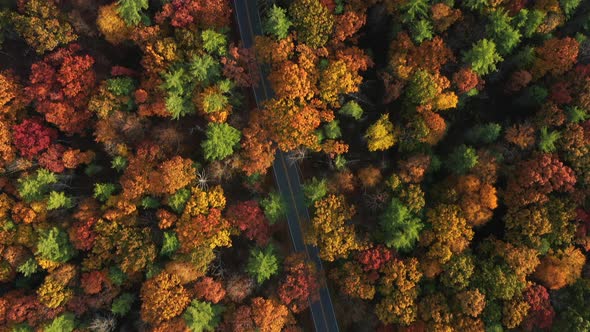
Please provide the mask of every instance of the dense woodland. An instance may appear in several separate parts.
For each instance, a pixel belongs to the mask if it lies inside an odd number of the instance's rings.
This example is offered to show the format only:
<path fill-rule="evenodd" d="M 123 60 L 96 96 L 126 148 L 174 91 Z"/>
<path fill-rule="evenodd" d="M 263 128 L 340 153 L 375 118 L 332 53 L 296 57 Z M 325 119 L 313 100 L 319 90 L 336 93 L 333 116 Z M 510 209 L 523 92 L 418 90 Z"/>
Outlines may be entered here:
<path fill-rule="evenodd" d="M 309 331 L 313 329 L 308 308 L 321 287 L 329 287 L 341 331 L 590 331 L 590 270 L 586 262 L 590 239 L 590 3 L 580 0 L 333 0 L 258 1 L 264 32 L 250 49 L 242 47 L 230 0 L 0 0 L 0 332 L 130 331 L 221 331 L 250 332 Z M 271 168 L 277 149 L 301 169 L 305 197 L 311 220 L 305 224 L 305 242 L 319 248 L 323 270 L 293 250 L 284 214 L 288 206 L 277 190 Z M 257 107 L 252 94 L 263 73 L 275 95 Z"/>

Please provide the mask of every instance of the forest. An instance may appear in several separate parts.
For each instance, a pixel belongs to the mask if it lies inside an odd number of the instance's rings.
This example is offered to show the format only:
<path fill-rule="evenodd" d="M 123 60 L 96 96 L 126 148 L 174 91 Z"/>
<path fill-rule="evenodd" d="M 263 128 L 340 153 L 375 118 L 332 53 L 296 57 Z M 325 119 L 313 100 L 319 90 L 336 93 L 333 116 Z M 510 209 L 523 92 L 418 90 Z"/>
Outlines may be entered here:
<path fill-rule="evenodd" d="M 417 332 L 590 331 L 590 118 L 590 2 L 577 0 L 0 0 L 0 332 L 103 332 L 126 331 L 181 332 L 313 332 L 317 317 L 312 306 L 322 299 L 332 302 L 338 331 Z M 301 204 L 281 189 L 281 175 L 274 166 L 282 163 L 298 175 L 302 183 L 287 182 L 302 192 Z M 242 15 L 261 26 L 241 24 L 238 3 L 254 8 L 256 15 Z M 297 250 L 295 223 L 307 249 Z M 316 251 L 321 264 L 309 256 Z"/>

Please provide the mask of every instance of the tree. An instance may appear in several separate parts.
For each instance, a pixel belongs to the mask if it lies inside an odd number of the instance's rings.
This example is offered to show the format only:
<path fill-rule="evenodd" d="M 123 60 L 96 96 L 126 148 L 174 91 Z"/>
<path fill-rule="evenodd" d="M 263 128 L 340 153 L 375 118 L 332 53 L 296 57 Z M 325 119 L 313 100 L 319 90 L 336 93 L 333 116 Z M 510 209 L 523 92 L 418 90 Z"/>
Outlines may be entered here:
<path fill-rule="evenodd" d="M 29 202 L 41 200 L 44 194 L 49 190 L 49 186 L 58 182 L 55 174 L 45 169 L 39 168 L 34 175 L 30 175 L 26 177 L 22 177 L 18 179 L 18 191 L 20 195 L 25 202 Z"/>
<path fill-rule="evenodd" d="M 63 208 L 70 208 L 74 205 L 73 204 L 72 198 L 66 196 L 64 192 L 61 192 L 51 191 L 47 202 L 47 209 L 49 210 L 53 210 Z"/>
<path fill-rule="evenodd" d="M 89 97 L 96 83 L 93 67 L 94 59 L 88 55 L 78 55 L 81 46 L 72 44 L 65 48 L 61 49 L 44 57 L 42 61 L 35 63 L 31 66 L 30 83 L 25 89 L 26 95 L 35 102 L 36 110 L 45 116 L 46 121 L 56 125 L 60 130 L 69 135 L 76 134 L 81 134 L 87 129 L 89 121 L 92 115 L 87 108 Z"/>
<path fill-rule="evenodd" d="M 48 230 L 41 232 L 39 235 L 36 254 L 38 254 L 41 258 L 56 262 L 63 263 L 71 259 L 74 255 L 75 251 L 68 239 L 67 234 L 62 230 L 56 227 L 53 227 Z"/>
<path fill-rule="evenodd" d="M 173 274 L 163 272 L 144 282 L 141 288 L 140 294 L 142 302 L 141 307 L 141 319 L 152 324 L 157 324 L 181 314 L 189 304 L 190 300 L 188 292 L 180 283 L 180 278 Z"/>
<path fill-rule="evenodd" d="M 294 313 L 298 313 L 308 308 L 311 299 L 317 298 L 319 291 L 319 283 L 317 279 L 315 267 L 312 263 L 306 261 L 302 255 L 291 255 L 285 259 L 284 267 L 286 274 L 284 281 L 279 285 L 278 294 L 281 302 L 288 306 Z"/>
<path fill-rule="evenodd" d="M 268 193 L 270 194 L 259 202 L 262 207 L 265 215 L 268 219 L 271 224 L 275 223 L 280 219 L 284 217 L 286 213 L 286 205 L 282 199 L 281 195 L 275 191 Z"/>
<path fill-rule="evenodd" d="M 117 11 L 120 16 L 125 22 L 129 26 L 137 26 L 142 20 L 143 10 L 147 10 L 149 6 L 149 0 L 117 0 Z"/>
<path fill-rule="evenodd" d="M 328 184 L 325 178 L 320 179 L 313 177 L 312 179 L 303 185 L 303 191 L 307 201 L 307 204 L 313 204 L 326 196 L 328 192 Z"/>
<path fill-rule="evenodd" d="M 557 149 L 556 144 L 557 140 L 560 138 L 560 132 L 556 131 L 549 132 L 547 127 L 540 128 L 539 146 L 539 150 L 545 153 L 549 153 L 553 152 Z"/>
<path fill-rule="evenodd" d="M 507 184 L 505 194 L 505 200 L 517 206 L 522 206 L 533 203 L 544 203 L 548 201 L 548 194 L 555 191 L 560 192 L 572 192 L 577 179 L 572 169 L 562 163 L 555 155 L 546 154 L 542 154 L 531 159 L 520 162 L 516 167 L 514 176 L 510 178 Z"/>
<path fill-rule="evenodd" d="M 512 18 L 503 10 L 494 10 L 489 17 L 490 21 L 486 26 L 486 30 L 487 34 L 495 43 L 497 45 L 499 54 L 504 55 L 508 54 L 517 46 L 520 41 L 521 36 L 520 32 L 511 25 Z"/>
<path fill-rule="evenodd" d="M 269 332 L 280 331 L 287 324 L 289 317 L 289 312 L 287 307 L 281 304 L 276 299 L 266 299 L 259 297 L 252 299 L 251 311 L 252 319 L 253 320 L 257 330 L 261 332 Z"/>
<path fill-rule="evenodd" d="M 579 51 L 579 43 L 573 38 L 567 37 L 562 39 L 552 38 L 547 40 L 539 47 L 535 48 L 536 59 L 531 70 L 534 78 L 538 79 L 548 73 L 555 76 L 563 74 L 572 68 L 577 59 Z"/>
<path fill-rule="evenodd" d="M 111 312 L 119 316 L 125 316 L 130 310 L 132 305 L 135 300 L 135 296 L 133 294 L 129 293 L 123 293 L 114 300 L 111 306 Z"/>
<path fill-rule="evenodd" d="M 440 279 L 443 285 L 448 288 L 457 291 L 464 290 L 469 284 L 472 276 L 475 271 L 474 257 L 470 254 L 454 255 L 449 262 L 443 267 L 443 272 Z"/>
<path fill-rule="evenodd" d="M 468 226 L 465 219 L 461 217 L 459 207 L 455 205 L 440 204 L 431 209 L 426 212 L 427 219 L 432 228 L 422 231 L 421 244 L 428 247 L 427 257 L 434 259 L 443 264 L 449 261 L 453 254 L 458 254 L 467 248 L 474 234 L 473 230 Z"/>
<path fill-rule="evenodd" d="M 99 7 L 98 15 L 96 23 L 100 32 L 103 34 L 105 39 L 112 44 L 117 45 L 130 38 L 130 36 L 132 31 L 126 24 L 125 20 L 123 20 L 117 11 L 117 3 L 112 3 L 112 4 Z"/>
<path fill-rule="evenodd" d="M 175 233 L 171 231 L 164 232 L 164 233 L 162 245 L 160 252 L 160 254 L 166 256 L 170 256 L 175 253 L 180 246 L 180 243 Z"/>
<path fill-rule="evenodd" d="M 240 131 L 233 127 L 225 123 L 209 123 L 206 132 L 207 139 L 201 143 L 201 144 L 206 160 L 221 160 L 231 155 L 234 151 L 234 147 L 239 143 L 241 136 Z"/>
<path fill-rule="evenodd" d="M 297 30 L 299 41 L 304 43 L 313 48 L 318 48 L 326 44 L 332 33 L 334 22 L 334 17 L 324 5 L 318 0 L 296 0 L 289 6 L 289 13 L 292 18 L 293 27 Z"/>
<path fill-rule="evenodd" d="M 272 70 L 268 77 L 272 87 L 278 99 L 292 99 L 300 101 L 310 100 L 314 95 L 314 83 L 310 74 L 300 65 L 294 62 L 287 60 L 278 64 L 276 70 Z"/>
<path fill-rule="evenodd" d="M 364 243 L 357 238 L 355 226 L 345 223 L 352 218 L 356 211 L 354 206 L 348 205 L 344 196 L 330 195 L 325 198 L 315 203 L 315 214 L 312 220 L 312 228 L 307 237 L 306 241 L 319 247 L 320 253 L 320 257 L 324 260 L 331 262 L 338 258 L 344 258 L 348 256 L 351 251 L 363 249 Z"/>
<path fill-rule="evenodd" d="M 396 140 L 394 132 L 394 127 L 390 120 L 388 114 L 383 114 L 378 121 L 371 125 L 367 130 L 365 137 L 368 141 L 368 150 L 372 152 L 380 150 L 386 150 L 390 148 L 394 145 Z"/>
<path fill-rule="evenodd" d="M 190 330 L 194 332 L 214 331 L 219 322 L 221 310 L 219 306 L 213 305 L 211 303 L 197 300 L 193 300 L 187 308 L 182 316 Z"/>
<path fill-rule="evenodd" d="M 48 148 L 57 138 L 57 131 L 52 128 L 45 126 L 41 120 L 37 118 L 29 118 L 17 125 L 12 125 L 12 139 L 15 147 L 24 158 L 32 159 Z"/>
<path fill-rule="evenodd" d="M 412 214 L 397 198 L 393 198 L 383 214 L 380 216 L 379 221 L 386 246 L 401 251 L 410 251 L 414 246 L 419 237 L 421 231 L 423 227 L 421 220 Z"/>
<path fill-rule="evenodd" d="M 342 106 L 338 112 L 339 112 L 339 114 L 351 117 L 356 120 L 360 120 L 362 118 L 363 114 L 363 110 L 357 102 L 353 100 L 351 100 Z"/>
<path fill-rule="evenodd" d="M 572 16 L 572 15 L 581 3 L 581 0 L 561 0 L 559 1 L 564 13 L 568 18 Z"/>
<path fill-rule="evenodd" d="M 451 154 L 449 155 L 445 165 L 447 169 L 456 174 L 461 175 L 466 173 L 475 166 L 477 165 L 478 161 L 478 157 L 476 151 L 472 148 L 465 145 L 461 145 L 453 150 Z"/>
<path fill-rule="evenodd" d="M 469 51 L 464 54 L 463 59 L 464 62 L 471 66 L 472 70 L 479 75 L 484 75 L 497 70 L 496 63 L 504 59 L 496 52 L 496 45 L 494 42 L 487 39 L 482 39 L 475 43 Z"/>
<path fill-rule="evenodd" d="M 546 287 L 553 290 L 561 288 L 565 286 L 574 284 L 581 275 L 586 259 L 584 255 L 579 249 L 573 247 L 569 247 L 564 250 L 559 252 L 551 253 L 542 259 L 540 264 L 534 274 L 535 277 Z"/>
<path fill-rule="evenodd" d="M 210 54 L 214 54 L 222 56 L 227 54 L 227 37 L 223 34 L 211 29 L 208 29 L 201 32 L 201 36 L 203 41 L 203 48 Z"/>
<path fill-rule="evenodd" d="M 114 184 L 110 183 L 95 183 L 94 186 L 94 191 L 93 196 L 98 199 L 102 201 L 107 201 L 110 196 L 116 191 L 116 187 Z"/>
<path fill-rule="evenodd" d="M 268 12 L 268 16 L 265 22 L 264 29 L 266 33 L 274 35 L 278 40 L 286 38 L 290 27 L 292 24 L 288 18 L 286 14 L 286 10 L 274 4 L 273 5 Z"/>
<path fill-rule="evenodd" d="M 543 329 L 547 329 L 551 327 L 555 316 L 555 312 L 550 302 L 549 295 L 546 288 L 540 285 L 531 285 L 523 292 L 523 299 L 528 303 L 530 308 L 527 316 L 522 323 L 522 327 L 527 331 L 531 331 L 535 328 Z"/>
<path fill-rule="evenodd" d="M 245 232 L 246 237 L 251 240 L 255 240 L 258 246 L 264 246 L 269 243 L 270 235 L 270 227 L 268 221 L 265 216 L 257 201 L 250 200 L 248 201 L 238 202 L 237 204 L 230 206 L 226 214 L 229 221 L 242 232 Z"/>
<path fill-rule="evenodd" d="M 247 272 L 260 284 L 269 279 L 274 275 L 278 273 L 279 268 L 279 264 L 277 256 L 275 250 L 272 246 L 268 246 L 263 249 L 254 248 L 250 253 L 246 269 Z"/>
<path fill-rule="evenodd" d="M 321 98 L 330 105 L 335 107 L 340 106 L 338 99 L 339 95 L 353 93 L 358 91 L 360 83 L 362 82 L 362 77 L 355 71 L 353 71 L 349 68 L 344 60 L 339 60 L 335 61 L 331 61 L 328 65 L 326 69 L 322 71 L 319 83 L 319 90 Z"/>
<path fill-rule="evenodd" d="M 433 28 L 432 24 L 429 20 L 425 19 L 421 19 L 413 23 L 411 27 L 412 36 L 414 41 L 419 44 L 423 42 L 424 40 L 428 40 L 432 39 L 433 35 Z"/>
<path fill-rule="evenodd" d="M 196 294 L 198 298 L 206 300 L 211 302 L 215 304 L 221 301 L 224 297 L 226 293 L 221 282 L 217 281 L 210 277 L 204 277 L 195 283 L 194 289 Z"/>
<path fill-rule="evenodd" d="M 58 46 L 67 44 L 77 39 L 77 36 L 72 27 L 67 21 L 54 2 L 41 0 L 29 0 L 21 2 L 20 13 L 13 12 L 11 18 L 14 28 L 25 40 L 31 46 L 40 54 L 56 49 Z"/>
<path fill-rule="evenodd" d="M 75 315 L 69 312 L 67 312 L 55 318 L 45 327 L 43 331 L 48 332 L 73 332 L 76 326 Z"/>
<path fill-rule="evenodd" d="M 494 142 L 499 138 L 502 128 L 502 126 L 496 123 L 488 123 L 486 124 L 478 125 L 474 127 L 467 131 L 466 136 L 467 140 L 473 143 L 477 143 L 490 144 Z"/>
<path fill-rule="evenodd" d="M 339 287 L 339 288 L 342 293 L 354 298 L 359 298 L 365 300 L 371 300 L 375 297 L 376 289 L 373 280 L 365 273 L 359 264 L 355 264 L 354 262 L 348 261 L 338 268 L 331 270 L 329 276 Z"/>

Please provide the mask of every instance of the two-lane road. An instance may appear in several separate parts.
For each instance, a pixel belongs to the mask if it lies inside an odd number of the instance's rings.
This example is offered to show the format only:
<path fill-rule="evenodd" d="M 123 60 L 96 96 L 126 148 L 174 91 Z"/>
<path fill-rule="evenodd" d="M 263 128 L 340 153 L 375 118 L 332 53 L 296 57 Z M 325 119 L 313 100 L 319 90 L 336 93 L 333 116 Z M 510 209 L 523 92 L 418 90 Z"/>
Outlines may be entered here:
<path fill-rule="evenodd" d="M 297 164 L 287 163 L 284 152 L 278 151 L 273 164 L 273 169 L 278 189 L 287 206 L 287 221 L 295 252 L 300 252 L 305 254 L 309 260 L 315 263 L 322 275 L 324 272 L 318 249 L 304 244 L 302 223 L 310 223 L 310 219 L 305 202 L 301 186 Z M 244 47 L 252 47 L 254 43 L 254 36 L 262 34 L 262 25 L 256 0 L 233 0 L 235 12 L 240 34 Z M 310 308 L 316 332 L 338 332 L 339 330 L 328 288 L 325 284 L 320 289 L 319 299 L 310 303 Z M 260 70 L 260 83 L 254 90 L 254 95 L 256 102 L 260 107 L 263 101 L 273 97 L 272 90 L 268 88 L 268 83 L 266 78 Z"/>

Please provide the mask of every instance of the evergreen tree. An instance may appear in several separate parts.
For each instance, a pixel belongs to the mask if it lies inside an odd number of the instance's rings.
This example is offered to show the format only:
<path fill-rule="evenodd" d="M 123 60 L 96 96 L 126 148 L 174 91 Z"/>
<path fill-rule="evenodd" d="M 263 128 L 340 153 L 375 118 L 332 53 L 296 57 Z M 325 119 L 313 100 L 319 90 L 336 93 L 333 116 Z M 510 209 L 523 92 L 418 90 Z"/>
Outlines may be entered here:
<path fill-rule="evenodd" d="M 69 208 L 73 206 L 73 202 L 71 198 L 66 196 L 64 192 L 61 192 L 51 191 L 47 203 L 47 209 L 49 210 L 53 210 L 61 208 Z"/>
<path fill-rule="evenodd" d="M 214 305 L 208 302 L 202 301 L 195 299 L 189 305 L 182 316 L 185 321 L 188 328 L 193 332 L 214 331 L 220 321 L 221 307 L 217 305 Z"/>
<path fill-rule="evenodd" d="M 67 234 L 57 227 L 53 227 L 48 230 L 42 231 L 41 230 L 37 244 L 37 253 L 41 258 L 56 262 L 64 263 L 73 257 L 74 253 L 74 249 L 70 243 Z"/>
<path fill-rule="evenodd" d="M 270 224 L 274 224 L 275 223 L 286 214 L 286 206 L 283 201 L 281 196 L 275 192 L 270 192 L 268 196 L 261 200 L 260 204 Z"/>
<path fill-rule="evenodd" d="M 540 128 L 539 145 L 539 149 L 546 153 L 555 152 L 557 148 L 555 144 L 560 137 L 560 132 L 556 131 L 549 132 L 547 127 Z"/>
<path fill-rule="evenodd" d="M 210 54 L 215 54 L 221 56 L 226 55 L 227 51 L 227 39 L 225 35 L 210 29 L 202 31 L 201 35 L 203 42 L 203 48 Z"/>
<path fill-rule="evenodd" d="M 482 39 L 475 43 L 469 51 L 464 54 L 463 61 L 470 65 L 473 71 L 480 75 L 484 75 L 497 70 L 496 64 L 504 59 L 496 52 L 496 45 L 494 42 L 487 39 Z"/>
<path fill-rule="evenodd" d="M 456 174 L 461 175 L 466 173 L 477 164 L 478 160 L 476 151 L 472 148 L 465 145 L 461 145 L 453 150 L 451 154 L 449 155 L 445 166 L 450 171 Z"/>
<path fill-rule="evenodd" d="M 328 191 L 328 184 L 326 179 L 322 178 L 323 179 L 318 179 L 314 176 L 312 179 L 303 185 L 303 191 L 308 205 L 311 205 L 320 200 L 327 195 Z"/>
<path fill-rule="evenodd" d="M 397 198 L 393 198 L 391 202 L 379 219 L 379 221 L 386 246 L 401 251 L 409 251 L 414 247 L 418 239 L 423 226 L 421 220 L 412 214 L 407 207 L 402 204 Z"/>
<path fill-rule="evenodd" d="M 241 132 L 237 129 L 225 123 L 209 123 L 207 128 L 206 135 L 207 136 L 206 140 L 202 142 L 201 147 L 203 148 L 204 154 L 206 160 L 221 160 L 231 155 L 234 151 L 235 146 L 239 143 L 241 136 Z"/>
<path fill-rule="evenodd" d="M 264 26 L 264 29 L 266 33 L 273 35 L 278 39 L 283 39 L 287 37 L 289 29 L 292 24 L 288 18 L 286 14 L 286 10 L 273 4 L 269 11 L 267 19 Z"/>
<path fill-rule="evenodd" d="M 362 118 L 363 114 L 363 110 L 360 106 L 356 101 L 350 101 L 345 104 L 342 107 L 339 111 L 339 114 L 351 117 L 356 120 L 360 120 Z"/>
<path fill-rule="evenodd" d="M 270 245 L 263 249 L 255 248 L 250 252 L 250 256 L 247 265 L 246 270 L 250 276 L 251 276 L 260 284 L 269 279 L 274 275 L 278 273 L 279 267 L 279 263 L 278 258 L 273 247 Z"/>
<path fill-rule="evenodd" d="M 118 13 L 128 26 L 136 26 L 141 22 L 142 18 L 142 10 L 147 10 L 149 5 L 149 0 L 119 0 L 117 3 L 117 11 Z"/>

